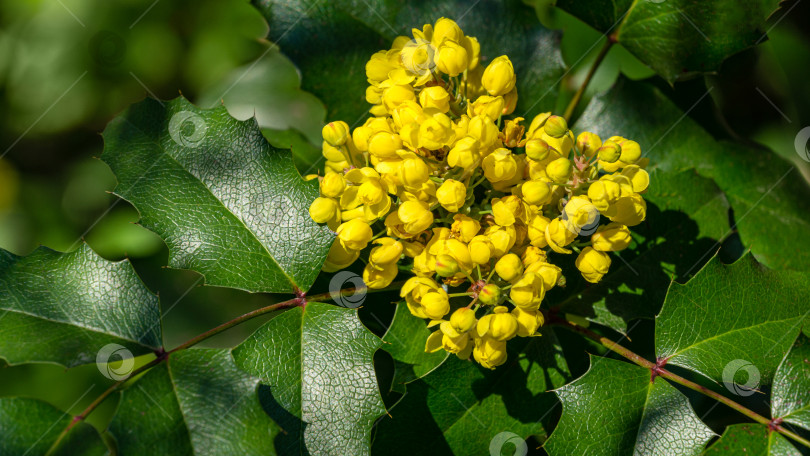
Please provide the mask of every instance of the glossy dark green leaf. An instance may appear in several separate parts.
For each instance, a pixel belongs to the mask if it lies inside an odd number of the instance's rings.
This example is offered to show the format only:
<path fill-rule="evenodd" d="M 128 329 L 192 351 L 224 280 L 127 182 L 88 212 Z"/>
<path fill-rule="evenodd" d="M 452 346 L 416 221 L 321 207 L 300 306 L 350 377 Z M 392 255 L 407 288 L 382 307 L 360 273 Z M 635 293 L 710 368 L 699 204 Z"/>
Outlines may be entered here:
<path fill-rule="evenodd" d="M 424 349 L 427 339 L 431 332 L 427 327 L 425 320 L 413 316 L 404 303 L 399 303 L 391 323 L 383 338 L 385 350 L 390 353 L 394 360 L 398 362 L 393 382 L 396 389 L 403 384 L 421 378 L 443 363 L 448 357 L 447 353 L 442 351 L 427 354 Z"/>
<path fill-rule="evenodd" d="M 716 256 L 694 277 L 685 284 L 672 283 L 662 310 L 656 320 L 655 344 L 658 358 L 667 358 L 669 363 L 688 368 L 719 382 L 734 382 L 733 373 L 745 364 L 753 364 L 760 376 L 761 383 L 769 384 L 779 363 L 795 340 L 810 310 L 810 278 L 809 274 L 790 271 L 772 271 L 760 264 L 749 254 L 730 265 L 723 265 Z"/>
<path fill-rule="evenodd" d="M 299 437 L 311 454 L 345 454 L 360 455 L 369 454 L 371 428 L 377 418 L 385 412 L 372 362 L 373 353 L 381 346 L 381 341 L 363 326 L 354 310 L 311 301 L 305 308 L 298 307 L 285 311 L 268 322 L 232 351 L 233 357 L 240 368 L 258 377 L 271 388 L 273 397 L 285 409 L 306 423 Z"/>
<path fill-rule="evenodd" d="M 776 418 L 782 418 L 785 422 L 790 423 L 810 429 L 810 339 L 801 333 L 798 339 L 778 368 L 772 386 L 772 397 L 771 402 L 772 416 Z"/>
<path fill-rule="evenodd" d="M 731 0 L 557 0 L 557 5 L 606 35 L 611 35 L 628 50 L 670 82 L 699 73 L 710 72 L 718 69 L 724 59 L 742 50 L 755 45 L 766 39 L 765 21 L 779 6 L 779 0 L 755 0 L 743 2 Z"/>
<path fill-rule="evenodd" d="M 452 355 L 428 376 L 407 384 L 407 394 L 380 421 L 374 443 L 374 453 L 384 455 L 445 454 L 500 454 L 501 445 L 508 441 L 513 445 L 521 445 L 525 438 L 534 435 L 541 441 L 545 439 L 558 412 L 558 402 L 550 390 L 570 380 L 570 372 L 554 333 L 550 328 L 543 328 L 539 337 L 510 341 L 507 364 L 490 371 L 471 361 L 463 361 Z M 418 438 L 414 438 L 414 432 L 418 432 Z"/>
<path fill-rule="evenodd" d="M 633 229 L 636 246 L 614 256 L 610 272 L 597 284 L 581 284 L 569 279 L 570 287 L 584 286 L 581 292 L 575 293 L 556 306 L 564 312 L 575 314 L 623 333 L 631 320 L 638 318 L 653 318 L 660 310 L 665 298 L 667 289 L 672 279 L 685 280 L 685 274 L 698 263 L 711 258 L 705 253 L 716 247 L 716 242 L 729 232 L 728 203 L 724 195 L 712 180 L 700 177 L 692 170 L 674 173 L 653 169 L 650 176 L 650 186 L 644 197 L 647 202 L 647 220 Z"/>
<path fill-rule="evenodd" d="M 228 350 L 212 349 L 191 349 L 172 354 L 168 361 L 151 369 L 140 379 L 123 392 L 118 410 L 110 426 L 110 431 L 116 439 L 119 452 L 124 455 L 258 455 L 275 455 L 274 440 L 281 430 L 267 415 L 260 404 L 257 392 L 259 380 L 237 369 Z"/>
<path fill-rule="evenodd" d="M 72 420 L 72 416 L 55 408 L 51 405 L 34 399 L 11 397 L 0 399 L 0 455 L 40 456 L 46 453 L 60 434 Z M 89 425 L 80 421 L 64 439 L 53 454 L 55 456 L 99 456 L 109 454 L 97 431 Z"/>
<path fill-rule="evenodd" d="M 716 141 L 662 94 L 650 85 L 622 80 L 609 92 L 593 100 L 576 124 L 578 131 L 589 130 L 605 138 L 617 134 L 638 141 L 645 156 L 650 158 L 649 170 L 661 169 L 672 173 L 694 168 L 701 176 L 713 179 L 726 196 L 732 207 L 737 230 L 745 246 L 751 249 L 758 260 L 773 269 L 810 270 L 810 237 L 806 236 L 810 229 L 810 189 L 797 170 L 772 152 L 743 145 Z M 695 274 L 701 262 L 697 262 L 685 275 Z M 706 258 L 710 257 L 719 245 L 712 249 L 707 249 Z"/>
<path fill-rule="evenodd" d="M 370 3 L 363 0 L 342 0 L 323 2 L 316 0 L 253 0 L 270 24 L 269 38 L 280 45 L 282 51 L 291 58 L 303 73 L 303 88 L 319 97 L 326 104 L 329 120 L 344 120 L 351 125 L 361 120 L 371 106 L 364 101 L 366 87 L 365 64 L 374 52 L 388 48 L 397 35 L 410 35 L 411 28 L 420 28 L 426 23 L 433 23 L 441 17 L 449 17 L 457 21 L 467 35 L 478 37 L 481 47 L 482 63 L 504 54 L 510 56 L 515 66 L 519 99 L 516 115 L 528 117 L 554 108 L 564 67 L 559 50 L 559 36 L 539 25 L 532 9 L 518 0 L 498 1 L 494 0 L 434 2 L 406 2 L 387 0 Z"/>
<path fill-rule="evenodd" d="M 109 344 L 123 345 L 134 354 L 148 353 L 161 347 L 160 311 L 157 296 L 151 293 L 141 281 L 128 261 L 112 262 L 101 258 L 83 242 L 78 249 L 67 253 L 61 253 L 42 247 L 25 257 L 20 257 L 0 249 L 0 355 L 12 364 L 27 362 L 55 362 L 69 367 L 96 361 L 99 350 Z"/>
<path fill-rule="evenodd" d="M 757 456 L 797 456 L 801 454 L 788 440 L 779 433 L 769 431 L 765 425 L 749 423 L 728 426 L 719 440 L 709 447 L 704 454 L 708 456 L 715 455 L 730 456 L 734 455 Z"/>
<path fill-rule="evenodd" d="M 181 97 L 167 102 L 148 99 L 134 105 L 109 124 L 104 133 L 105 149 L 102 158 L 114 171 L 118 179 L 117 194 L 132 203 L 141 213 L 141 224 L 160 235 L 169 247 L 169 266 L 176 268 L 191 269 L 204 275 L 207 284 L 265 292 L 292 292 L 298 289 L 305 291 L 310 287 L 318 273 L 333 239 L 329 230 L 313 222 L 308 214 L 309 204 L 318 195 L 317 181 L 304 182 L 295 168 L 289 151 L 272 148 L 263 137 L 254 119 L 239 121 L 229 116 L 224 106 L 209 110 L 199 109 Z"/>
<path fill-rule="evenodd" d="M 714 434 L 697 416 L 685 396 L 660 377 L 651 383 L 650 370 L 631 364 L 607 358 L 591 357 L 591 368 L 584 376 L 557 390 L 563 409 L 562 417 L 545 447 L 551 456 L 580 454 L 609 456 L 622 454 L 675 456 L 700 454 L 705 444 Z"/>

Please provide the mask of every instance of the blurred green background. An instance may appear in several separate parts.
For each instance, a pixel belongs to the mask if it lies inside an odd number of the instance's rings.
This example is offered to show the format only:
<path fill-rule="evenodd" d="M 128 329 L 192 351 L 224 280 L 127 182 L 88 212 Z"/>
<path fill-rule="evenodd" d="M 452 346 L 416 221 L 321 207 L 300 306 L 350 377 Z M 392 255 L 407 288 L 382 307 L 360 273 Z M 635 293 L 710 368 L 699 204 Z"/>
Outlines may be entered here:
<path fill-rule="evenodd" d="M 229 319 L 274 301 L 276 297 L 208 287 L 193 287 L 199 277 L 195 273 L 165 269 L 167 251 L 160 238 L 135 224 L 139 216 L 131 206 L 110 194 L 116 180 L 106 165 L 96 159 L 104 148 L 100 134 L 109 120 L 132 103 L 148 96 L 166 99 L 182 94 L 204 108 L 223 101 L 233 115 L 242 119 L 255 115 L 269 140 L 278 147 L 293 147 L 301 173 L 313 172 L 326 110 L 316 97 L 300 90 L 300 72 L 270 43 L 264 41 L 268 26 L 247 0 L 13 0 L 0 4 L 0 247 L 22 256 L 41 245 L 60 251 L 73 250 L 83 240 L 108 260 L 130 258 L 145 283 L 160 296 L 164 314 L 164 341 L 168 348 Z M 807 180 L 810 170 L 793 146 L 797 131 L 810 124 L 810 85 L 805 74 L 810 65 L 809 38 L 810 2 L 791 0 L 769 19 L 769 40 L 726 61 L 718 74 L 668 85 L 623 49 L 615 45 L 595 76 L 579 109 L 580 113 L 591 96 L 610 87 L 621 72 L 632 79 L 650 79 L 716 137 L 761 142 L 797 165 Z M 93 365 L 67 370 L 54 365 L 6 366 L 0 359 L 0 396 L 27 396 L 41 399 L 76 414 L 110 384 Z M 546 7 L 547 1 L 527 2 L 536 5 L 538 17 L 546 26 L 562 30 L 563 57 L 573 70 L 565 77 L 557 105 L 561 113 L 598 53 L 598 33 L 564 13 Z M 259 318 L 206 342 L 207 346 L 233 346 L 266 320 Z M 103 428 L 116 404 L 110 400 L 88 421 Z M 694 105 L 705 93 L 712 85 L 711 98 Z"/>

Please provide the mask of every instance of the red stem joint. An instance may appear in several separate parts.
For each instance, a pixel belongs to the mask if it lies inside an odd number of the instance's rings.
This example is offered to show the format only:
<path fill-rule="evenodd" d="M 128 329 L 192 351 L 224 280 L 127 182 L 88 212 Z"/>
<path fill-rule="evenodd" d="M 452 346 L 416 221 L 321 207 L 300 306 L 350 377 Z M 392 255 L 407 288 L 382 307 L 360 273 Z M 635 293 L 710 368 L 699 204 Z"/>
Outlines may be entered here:
<path fill-rule="evenodd" d="M 783 419 L 781 418 L 774 418 L 768 423 L 768 427 L 770 431 L 774 431 L 778 432 L 781 428 L 781 423 L 782 425 Z"/>
<path fill-rule="evenodd" d="M 663 373 L 664 371 L 663 367 L 665 366 L 668 360 L 667 358 L 657 358 L 655 365 L 650 368 L 651 373 L 650 382 L 654 382 L 655 378 Z"/>

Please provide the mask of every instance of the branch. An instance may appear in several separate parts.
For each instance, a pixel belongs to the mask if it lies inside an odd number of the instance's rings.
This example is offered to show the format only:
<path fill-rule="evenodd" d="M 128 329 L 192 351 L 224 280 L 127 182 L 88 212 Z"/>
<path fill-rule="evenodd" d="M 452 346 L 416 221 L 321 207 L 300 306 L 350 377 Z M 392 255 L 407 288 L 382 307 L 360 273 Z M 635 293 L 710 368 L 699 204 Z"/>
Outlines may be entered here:
<path fill-rule="evenodd" d="M 585 328 L 555 316 L 551 315 L 548 320 L 551 325 L 563 326 L 583 336 L 596 342 L 640 366 L 650 370 L 652 380 L 659 376 L 701 393 L 718 401 L 757 422 L 766 425 L 770 429 L 778 432 L 809 448 L 810 448 L 810 441 L 781 426 L 781 418 L 769 419 L 726 397 L 707 388 L 669 371 L 663 368 L 667 360 L 652 362 L 611 340 Z"/>
<path fill-rule="evenodd" d="M 584 81 L 571 100 L 565 111 L 563 116 L 568 123 L 576 107 L 580 101 L 586 89 L 598 68 L 615 42 L 615 37 L 612 35 L 607 37 L 606 41 L 589 70 Z"/>
<path fill-rule="evenodd" d="M 384 289 L 370 289 L 362 287 L 344 289 L 334 292 L 322 293 L 308 297 L 303 293 L 298 293 L 296 298 L 285 301 L 254 310 L 235 318 L 201 334 L 168 351 L 161 350 L 156 353 L 156 358 L 148 363 L 134 370 L 128 377 L 113 384 L 100 395 L 81 413 L 75 416 L 65 429 L 60 434 L 47 452 L 46 456 L 52 455 L 62 441 L 77 423 L 81 422 L 112 394 L 118 390 L 127 382 L 134 379 L 140 374 L 167 360 L 171 354 L 191 347 L 205 340 L 253 318 L 281 309 L 298 306 L 304 307 L 309 302 L 321 302 L 331 300 L 341 296 L 352 295 L 358 293 L 366 293 L 397 290 L 403 285 L 404 281 L 393 283 Z"/>

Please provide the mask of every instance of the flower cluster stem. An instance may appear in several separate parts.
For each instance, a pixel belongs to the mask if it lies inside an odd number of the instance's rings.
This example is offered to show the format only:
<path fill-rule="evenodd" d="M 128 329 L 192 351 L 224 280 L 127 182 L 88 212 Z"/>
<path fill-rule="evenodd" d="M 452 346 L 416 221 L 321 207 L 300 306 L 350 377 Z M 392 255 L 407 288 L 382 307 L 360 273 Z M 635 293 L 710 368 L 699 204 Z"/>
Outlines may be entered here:
<path fill-rule="evenodd" d="M 574 111 L 581 100 L 587 87 L 595 74 L 598 68 L 605 58 L 615 41 L 609 37 L 606 40 L 606 41 L 589 70 L 583 82 L 569 103 L 563 115 L 566 121 L 570 121 Z"/>
<path fill-rule="evenodd" d="M 810 441 L 785 428 L 779 424 L 722 395 L 683 377 L 664 369 L 662 363 L 656 363 L 646 359 L 627 348 L 613 341 L 590 330 L 561 318 L 552 315 L 548 320 L 549 324 L 565 327 L 591 340 L 620 355 L 630 361 L 642 367 L 650 370 L 652 374 L 651 378 L 662 377 L 712 398 L 735 410 L 756 422 L 767 426 L 771 429 L 780 433 L 809 448 L 810 448 Z"/>

